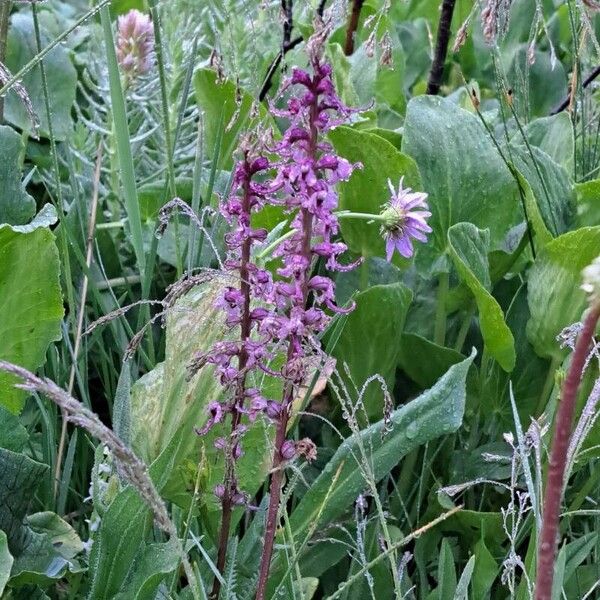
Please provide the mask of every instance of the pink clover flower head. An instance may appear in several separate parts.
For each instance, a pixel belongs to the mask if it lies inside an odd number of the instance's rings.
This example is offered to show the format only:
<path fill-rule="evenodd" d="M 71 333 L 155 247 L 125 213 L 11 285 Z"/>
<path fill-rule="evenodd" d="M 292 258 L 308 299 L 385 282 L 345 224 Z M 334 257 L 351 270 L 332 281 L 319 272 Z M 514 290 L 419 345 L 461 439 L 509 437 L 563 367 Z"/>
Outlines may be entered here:
<path fill-rule="evenodd" d="M 154 48 L 154 33 L 153 24 L 149 16 L 137 10 L 133 9 L 118 18 L 117 51 L 118 63 L 128 79 L 132 80 L 149 72 L 152 65 L 152 56 Z"/>
<path fill-rule="evenodd" d="M 381 227 L 381 233 L 386 243 L 386 258 L 390 262 L 396 249 L 402 257 L 409 258 L 414 254 L 412 239 L 422 242 L 427 242 L 427 234 L 433 232 L 426 220 L 432 215 L 426 201 L 428 194 L 424 192 L 413 192 L 411 188 L 403 188 L 403 176 L 399 182 L 398 191 L 393 187 L 392 182 L 388 178 L 388 183 L 391 193 L 391 197 L 381 214 L 383 221 Z"/>

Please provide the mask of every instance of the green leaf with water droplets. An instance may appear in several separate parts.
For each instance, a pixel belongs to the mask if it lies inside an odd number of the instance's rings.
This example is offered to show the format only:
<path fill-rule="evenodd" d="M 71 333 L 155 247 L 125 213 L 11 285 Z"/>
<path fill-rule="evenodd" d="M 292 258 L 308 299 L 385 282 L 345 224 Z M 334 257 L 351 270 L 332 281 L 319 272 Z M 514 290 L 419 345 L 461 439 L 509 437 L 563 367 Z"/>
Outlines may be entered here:
<path fill-rule="evenodd" d="M 59 278 L 60 269 L 58 252 L 52 231 L 42 226 L 30 231 L 22 232 L 7 225 L 0 225 L 0 314 L 5 315 L 0 321 L 0 359 L 12 362 L 33 371 L 44 362 L 46 351 L 51 342 L 61 338 L 60 324 L 63 314 L 63 309 Z M 22 409 L 26 396 L 25 392 L 14 388 L 16 378 L 3 372 L 0 376 L 0 404 L 12 412 L 17 413 Z"/>
<path fill-rule="evenodd" d="M 487 255 L 489 248 L 489 230 L 482 231 L 470 223 L 460 223 L 451 227 L 448 231 L 448 242 L 451 256 L 459 276 L 466 284 L 475 298 L 478 307 L 480 327 L 486 348 L 490 355 L 494 357 L 505 371 L 511 371 L 514 367 L 516 358 L 512 333 L 506 323 L 502 309 L 491 293 L 491 282 Z"/>
<path fill-rule="evenodd" d="M 529 273 L 528 290 L 528 301 L 531 316 L 527 324 L 527 335 L 537 354 L 544 357 L 561 359 L 566 351 L 561 349 L 556 337 L 566 327 L 580 320 L 586 305 L 586 297 L 581 288 L 581 270 L 600 254 L 600 227 L 585 227 L 562 235 L 549 242 L 537 257 Z"/>
<path fill-rule="evenodd" d="M 467 373 L 475 355 L 474 349 L 470 357 L 451 367 L 443 377 L 431 388 L 412 401 L 393 412 L 387 427 L 383 420 L 361 431 L 358 437 L 351 436 L 344 441 L 318 477 L 302 498 L 290 517 L 290 524 L 297 539 L 301 539 L 310 526 L 320 527 L 337 519 L 351 506 L 366 485 L 363 469 L 366 464 L 371 465 L 371 476 L 376 483 L 390 472 L 407 453 L 432 439 L 455 432 L 461 425 L 465 406 Z M 362 449 L 366 450 L 367 456 L 362 457 Z"/>
<path fill-rule="evenodd" d="M 501 249 L 506 235 L 510 228 L 524 219 L 519 199 L 517 185 L 478 117 L 448 100 L 431 96 L 419 96 L 410 101 L 407 109 L 402 146 L 402 150 L 416 161 L 421 174 L 423 190 L 429 194 L 428 202 L 432 213 L 429 223 L 433 229 L 430 242 L 419 251 L 424 257 L 424 263 L 429 269 L 436 255 L 444 253 L 447 247 L 447 234 L 450 227 L 458 222 L 470 222 L 481 228 L 490 229 L 490 250 Z"/>

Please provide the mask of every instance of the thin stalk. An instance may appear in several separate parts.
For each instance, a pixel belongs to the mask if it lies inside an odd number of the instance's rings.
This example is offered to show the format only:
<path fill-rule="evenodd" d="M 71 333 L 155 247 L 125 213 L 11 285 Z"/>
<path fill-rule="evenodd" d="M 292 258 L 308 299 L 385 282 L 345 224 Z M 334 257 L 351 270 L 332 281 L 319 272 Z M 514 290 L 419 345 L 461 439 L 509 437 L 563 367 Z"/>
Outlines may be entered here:
<path fill-rule="evenodd" d="M 117 148 L 117 152 L 120 169 L 120 175 L 132 239 L 132 243 L 139 269 L 141 273 L 145 273 L 146 267 L 146 259 L 143 247 L 142 226 L 135 177 L 135 173 L 130 141 L 129 128 L 114 41 L 108 6 L 103 5 L 100 11 L 100 17 L 105 41 L 112 111 Z"/>
<path fill-rule="evenodd" d="M 192 199 L 191 209 L 200 219 L 201 193 L 201 186 L 203 158 L 204 137 L 203 132 L 203 119 L 201 114 L 198 123 L 198 127 L 193 174 Z M 187 266 L 190 272 L 195 265 L 196 253 L 196 242 L 198 234 L 195 227 L 190 226 L 189 230 Z"/>
<path fill-rule="evenodd" d="M 250 261 L 252 238 L 247 238 L 242 245 L 240 267 L 240 291 L 243 297 L 240 338 L 242 342 L 238 362 L 238 370 L 239 374 L 232 406 L 231 433 L 230 439 L 225 457 L 225 467 L 224 490 L 222 501 L 222 516 L 217 558 L 217 569 L 220 574 L 225 568 L 233 507 L 233 498 L 236 490 L 235 465 L 234 449 L 237 441 L 233 439 L 241 421 L 242 410 L 246 395 L 246 369 L 248 357 L 244 344 L 250 337 L 251 331 L 251 294 L 249 278 L 250 274 L 248 266 Z M 249 177 L 244 184 L 244 192 L 242 202 L 242 213 L 250 216 L 251 208 L 251 193 Z M 211 593 L 211 598 L 218 599 L 221 587 L 221 581 L 215 576 Z M 247 173 L 250 167 L 246 159 Z"/>
<path fill-rule="evenodd" d="M 539 415 L 545 408 L 548 402 L 549 397 L 555 382 L 556 369 L 557 369 L 561 360 L 555 357 L 551 360 L 542 391 L 540 395 L 536 409 L 534 414 Z"/>
<path fill-rule="evenodd" d="M 0 0 L 0 64 L 5 64 L 9 20 L 12 2 L 9 0 Z M 3 94 L 0 98 L 0 124 L 2 124 L 4 120 L 4 98 Z"/>
<path fill-rule="evenodd" d="M 446 327 L 446 300 L 449 288 L 449 274 L 444 272 L 439 274 L 438 282 L 437 301 L 434 330 L 434 339 L 435 343 L 443 347 L 445 343 Z"/>
<path fill-rule="evenodd" d="M 348 56 L 353 54 L 355 45 L 355 38 L 358 27 L 361 11 L 365 0 L 353 0 L 352 7 L 348 20 L 344 48 L 344 54 Z"/>
<path fill-rule="evenodd" d="M 64 41 L 72 32 L 80 27 L 86 21 L 110 4 L 111 0 L 100 0 L 97 6 L 91 9 L 76 21 L 66 30 L 54 39 L 51 43 L 38 53 L 29 61 L 0 88 L 0 97 L 3 97 L 12 86 L 21 81 L 25 75 L 39 64 L 50 52 Z"/>
<path fill-rule="evenodd" d="M 47 76 L 44 62 L 40 61 L 39 65 L 41 77 L 45 111 L 47 119 L 55 188 L 57 198 L 55 203 L 61 224 L 59 236 L 65 272 L 65 286 L 67 290 L 67 300 L 70 307 L 75 307 L 72 285 L 69 246 L 66 237 L 66 225 L 57 150 L 56 141 L 54 136 L 47 81 Z M 62 461 L 66 442 L 67 426 L 66 415 L 63 410 L 62 417 L 61 433 L 55 462 L 54 495 L 56 499 L 58 493 Z M 37 53 L 41 52 L 41 36 L 37 11 L 37 3 L 32 3 L 32 12 Z M 10 10 L 10 2 L 5 2 L 1 5 L 7 9 L 6 19 Z M 72 393 L 73 384 L 71 382 L 68 394 Z M 6 20 L 6 27 L 9 21 Z M 4 58 L 0 58 L 1 63 Z M 76 348 L 78 346 L 76 338 Z"/>
<path fill-rule="evenodd" d="M 437 95 L 440 89 L 451 31 L 450 30 L 455 4 L 456 0 L 443 0 L 440 13 L 435 52 L 429 76 L 426 94 Z"/>
<path fill-rule="evenodd" d="M 542 526 L 538 552 L 535 600 L 551 600 L 554 574 L 554 564 L 557 547 L 560 508 L 567 457 L 577 394 L 591 342 L 600 314 L 600 304 L 593 304 L 585 318 L 583 328 L 577 340 L 568 373 L 564 382 L 555 422 L 555 429 L 552 441 L 542 515 Z"/>
<path fill-rule="evenodd" d="M 335 600 L 341 596 L 343 592 L 348 589 L 374 567 L 394 552 L 418 538 L 429 530 L 458 512 L 464 507 L 457 506 L 439 516 L 427 524 L 408 535 L 399 541 L 390 546 L 346 580 L 332 595 L 328 596 L 325 600 Z"/>
<path fill-rule="evenodd" d="M 161 108 L 164 133 L 165 137 L 167 169 L 167 183 L 166 187 L 172 199 L 177 195 L 175 174 L 173 158 L 174 156 L 174 151 L 170 121 L 169 102 L 167 88 L 167 77 L 166 73 L 160 14 L 157 8 L 157 4 L 156 0 L 151 0 L 149 3 L 154 32 L 155 42 L 155 53 L 158 70 L 161 101 Z M 179 221 L 178 215 L 175 215 L 175 231 L 177 274 L 179 278 L 182 274 L 183 270 L 182 256 L 180 250 Z"/>

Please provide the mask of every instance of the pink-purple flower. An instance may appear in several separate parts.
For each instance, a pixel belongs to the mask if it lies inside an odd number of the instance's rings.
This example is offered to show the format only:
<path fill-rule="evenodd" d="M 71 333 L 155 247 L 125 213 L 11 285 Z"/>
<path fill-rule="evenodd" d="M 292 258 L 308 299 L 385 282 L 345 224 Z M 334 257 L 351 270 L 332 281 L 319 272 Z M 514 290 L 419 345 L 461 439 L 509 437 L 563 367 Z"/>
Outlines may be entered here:
<path fill-rule="evenodd" d="M 411 188 L 403 188 L 403 177 L 399 181 L 398 190 L 394 189 L 392 183 L 388 178 L 388 183 L 391 193 L 391 197 L 381 214 L 382 220 L 381 233 L 386 243 L 386 258 L 390 261 L 396 249 L 404 258 L 410 258 L 414 251 L 412 239 L 422 242 L 427 242 L 427 234 L 432 231 L 426 220 L 432 215 L 426 201 L 428 194 L 424 192 L 413 192 Z"/>
<path fill-rule="evenodd" d="M 133 9 L 118 18 L 117 53 L 118 62 L 128 80 L 133 80 L 149 71 L 152 64 L 152 55 L 154 48 L 154 31 L 152 22 L 149 16 L 137 10 Z"/>

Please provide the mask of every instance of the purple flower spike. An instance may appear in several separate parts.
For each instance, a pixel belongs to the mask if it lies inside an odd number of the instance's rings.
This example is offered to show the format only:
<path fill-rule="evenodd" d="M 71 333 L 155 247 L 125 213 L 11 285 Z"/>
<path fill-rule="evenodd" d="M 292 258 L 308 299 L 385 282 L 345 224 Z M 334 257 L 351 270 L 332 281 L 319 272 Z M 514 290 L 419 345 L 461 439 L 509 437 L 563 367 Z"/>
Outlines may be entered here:
<path fill-rule="evenodd" d="M 399 181 L 398 190 L 395 190 L 390 180 L 387 181 L 391 192 L 391 198 L 381 214 L 383 221 L 381 232 L 386 242 L 386 260 L 391 261 L 395 249 L 405 258 L 410 258 L 414 253 L 412 239 L 422 242 L 427 242 L 427 234 L 433 231 L 426 221 L 431 215 L 426 200 L 429 194 L 422 192 L 412 192 L 412 188 L 402 188 L 403 178 Z"/>

